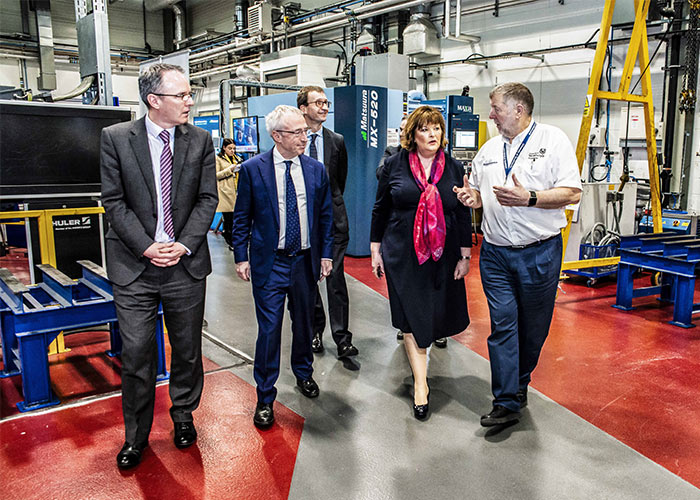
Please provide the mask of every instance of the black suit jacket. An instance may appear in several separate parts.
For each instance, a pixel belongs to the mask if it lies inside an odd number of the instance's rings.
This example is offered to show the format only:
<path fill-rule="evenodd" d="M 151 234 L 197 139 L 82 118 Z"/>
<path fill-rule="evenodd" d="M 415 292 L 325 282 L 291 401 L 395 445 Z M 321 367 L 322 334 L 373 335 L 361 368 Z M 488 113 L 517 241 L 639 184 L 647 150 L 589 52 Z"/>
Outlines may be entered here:
<path fill-rule="evenodd" d="M 343 196 L 345 188 L 348 172 L 348 156 L 343 136 L 328 129 L 323 126 L 323 132 L 324 164 L 330 180 L 331 193 L 333 205 L 333 215 L 335 238 L 347 239 L 349 232 L 348 218 Z"/>
<path fill-rule="evenodd" d="M 384 165 L 387 159 L 397 153 L 402 149 L 400 145 L 395 146 L 387 146 L 380 161 L 376 170 L 376 176 L 378 180 L 380 179 Z"/>
<path fill-rule="evenodd" d="M 110 227 L 106 235 L 107 270 L 110 280 L 115 284 L 124 286 L 134 281 L 145 270 L 148 260 L 142 253 L 153 243 L 157 222 L 157 203 L 155 183 L 144 117 L 134 122 L 117 124 L 103 129 L 101 139 L 101 165 L 102 201 Z M 206 131 L 188 124 L 177 126 L 175 132 L 172 185 L 172 203 L 175 240 L 188 248 L 192 254 L 181 257 L 181 262 L 192 277 L 202 279 L 212 271 L 206 236 L 218 203 L 215 168 L 215 156 L 211 138 Z"/>

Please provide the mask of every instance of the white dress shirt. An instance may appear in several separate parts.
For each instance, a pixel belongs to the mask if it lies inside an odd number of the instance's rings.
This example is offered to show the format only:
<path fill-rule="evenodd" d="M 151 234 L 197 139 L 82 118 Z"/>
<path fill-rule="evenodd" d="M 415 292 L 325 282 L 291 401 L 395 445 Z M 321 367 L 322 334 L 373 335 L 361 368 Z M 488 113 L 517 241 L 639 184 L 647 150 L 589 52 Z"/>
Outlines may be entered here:
<path fill-rule="evenodd" d="M 513 161 L 513 157 L 532 126 L 532 122 L 510 142 L 502 136 L 494 137 L 485 143 L 474 159 L 470 185 L 480 192 L 483 208 L 482 228 L 486 241 L 496 246 L 516 246 L 530 244 L 556 235 L 562 227 L 566 226 L 565 209 L 542 209 L 534 207 L 521 207 L 501 206 L 492 190 L 494 186 L 514 187 L 512 177 L 514 173 L 525 189 L 539 191 L 559 187 L 582 188 L 577 160 L 571 143 L 563 131 L 553 126 L 538 123 L 514 165 L 508 179 L 505 178 L 504 145 L 509 163 Z"/>
<path fill-rule="evenodd" d="M 324 163 L 324 151 L 323 130 L 322 126 L 317 132 L 313 132 L 309 129 L 307 132 L 307 143 L 304 155 L 310 156 L 310 152 L 311 138 L 314 133 L 316 136 L 315 143 L 318 157 L 316 158 L 318 162 Z"/>
<path fill-rule="evenodd" d="M 295 188 L 297 199 L 298 212 L 300 221 L 301 245 L 302 250 L 310 248 L 309 231 L 307 208 L 307 199 L 304 178 L 300 160 L 298 156 L 290 160 L 292 163 L 290 168 L 290 172 Z M 286 215 L 286 180 L 285 178 L 286 166 L 284 162 L 287 161 L 279 152 L 275 146 L 273 149 L 273 159 L 278 197 L 279 221 L 279 236 L 278 249 L 285 249 Z"/>
<path fill-rule="evenodd" d="M 157 225 L 154 240 L 159 243 L 165 243 L 175 241 L 164 231 L 163 210 L 163 203 L 161 190 L 160 173 L 160 159 L 164 146 L 165 146 L 159 135 L 164 129 L 153 122 L 149 119 L 148 114 L 146 114 L 145 122 L 147 133 L 152 166 L 155 182 L 157 205 Z M 174 157 L 174 151 L 175 127 L 167 129 L 170 136 L 169 146 Z M 173 194 L 171 190 L 171 203 Z"/>

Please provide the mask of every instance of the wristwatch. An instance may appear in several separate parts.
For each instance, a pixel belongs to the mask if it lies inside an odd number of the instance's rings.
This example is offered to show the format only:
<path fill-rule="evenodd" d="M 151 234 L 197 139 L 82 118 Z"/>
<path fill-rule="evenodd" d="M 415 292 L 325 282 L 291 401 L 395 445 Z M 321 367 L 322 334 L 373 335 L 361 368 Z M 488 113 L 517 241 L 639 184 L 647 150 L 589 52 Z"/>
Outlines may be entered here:
<path fill-rule="evenodd" d="M 529 190 L 530 196 L 528 202 L 528 207 L 531 207 L 536 205 L 537 201 L 537 195 L 536 191 L 532 190 L 530 192 Z"/>

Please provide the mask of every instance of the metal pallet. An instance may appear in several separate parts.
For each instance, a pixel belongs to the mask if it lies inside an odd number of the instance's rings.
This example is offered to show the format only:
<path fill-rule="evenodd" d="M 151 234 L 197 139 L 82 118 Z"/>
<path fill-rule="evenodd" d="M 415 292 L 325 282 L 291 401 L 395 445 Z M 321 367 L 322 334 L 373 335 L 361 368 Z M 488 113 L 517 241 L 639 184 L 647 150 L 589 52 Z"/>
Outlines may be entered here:
<path fill-rule="evenodd" d="M 40 284 L 25 286 L 8 269 L 0 268 L 0 329 L 4 367 L 0 374 L 0 378 L 21 375 L 24 400 L 17 404 L 18 409 L 23 412 L 61 403 L 51 389 L 49 366 L 47 349 L 49 345 L 62 331 L 106 324 L 110 325 L 110 350 L 106 353 L 111 356 L 120 356 L 122 346 L 112 292 L 112 287 L 103 268 L 89 261 L 77 261 L 82 267 L 83 277 L 77 280 L 72 279 L 50 265 L 37 265 L 44 279 Z M 162 309 L 159 309 L 156 330 L 158 379 L 163 380 L 169 377 L 166 367 Z"/>
<path fill-rule="evenodd" d="M 673 303 L 674 309 L 671 324 L 686 328 L 697 326 L 692 321 L 692 315 L 700 310 L 700 305 L 693 303 L 697 265 L 700 261 L 700 238 L 666 233 L 649 233 L 621 237 L 620 252 L 620 261 L 618 267 L 618 277 L 615 308 L 627 311 L 634 309 L 631 299 L 646 296 L 659 295 L 659 300 Z M 635 289 L 633 280 L 635 271 L 640 268 L 661 272 L 661 282 L 657 285 Z"/>

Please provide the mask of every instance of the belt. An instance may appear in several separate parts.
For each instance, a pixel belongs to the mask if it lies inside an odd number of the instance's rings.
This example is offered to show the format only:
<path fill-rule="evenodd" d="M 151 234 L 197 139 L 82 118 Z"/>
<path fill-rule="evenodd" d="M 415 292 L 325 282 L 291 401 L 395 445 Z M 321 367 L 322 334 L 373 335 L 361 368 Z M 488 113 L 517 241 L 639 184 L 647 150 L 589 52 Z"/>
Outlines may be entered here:
<path fill-rule="evenodd" d="M 524 245 L 520 245 L 506 246 L 502 248 L 516 249 L 518 250 L 520 249 L 524 249 L 536 246 L 551 240 L 560 236 L 560 233 L 558 233 L 554 235 L 549 237 L 542 240 L 535 241 L 535 242 Z"/>
<path fill-rule="evenodd" d="M 304 255 L 310 252 L 310 248 L 306 248 L 308 249 L 303 249 L 296 252 L 290 252 L 284 249 L 278 249 L 274 252 L 278 255 L 288 257 L 292 257 L 302 255 Z"/>

